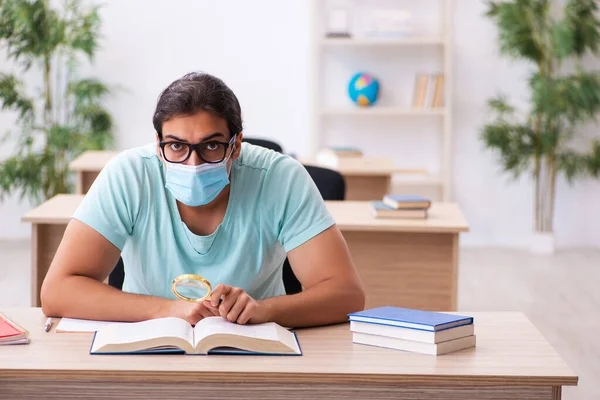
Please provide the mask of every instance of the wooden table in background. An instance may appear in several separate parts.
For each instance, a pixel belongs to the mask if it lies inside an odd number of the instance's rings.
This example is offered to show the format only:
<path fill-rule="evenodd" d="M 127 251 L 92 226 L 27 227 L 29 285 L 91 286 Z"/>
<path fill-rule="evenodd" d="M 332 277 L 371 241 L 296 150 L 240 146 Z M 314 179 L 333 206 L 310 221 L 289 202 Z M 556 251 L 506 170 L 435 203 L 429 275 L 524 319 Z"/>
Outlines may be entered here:
<path fill-rule="evenodd" d="M 364 284 L 367 295 L 366 308 L 388 305 L 433 310 L 456 310 L 457 298 L 458 245 L 459 233 L 468 231 L 468 225 L 456 204 L 433 203 L 429 213 L 429 218 L 425 220 L 377 219 L 371 217 L 370 202 L 336 201 L 327 201 L 326 205 L 346 239 L 356 267 Z M 29 212 L 23 217 L 23 221 L 32 223 L 33 236 L 32 247 L 32 305 L 39 306 L 39 290 L 69 221 L 84 195 L 58 195 Z"/>
<path fill-rule="evenodd" d="M 88 151 L 83 153 L 69 164 L 69 170 L 77 172 L 76 194 L 83 194 L 87 193 L 93 182 L 103 168 L 118 152 L 108 151 Z"/>
<path fill-rule="evenodd" d="M 468 231 L 468 224 L 458 206 L 453 203 L 432 203 L 427 219 L 376 219 L 372 217 L 370 202 L 340 201 L 334 202 L 328 201 L 326 204 L 346 240 L 354 262 L 365 288 L 367 295 L 366 307 L 369 308 L 387 305 L 430 310 L 457 310 L 457 286 L 459 250 L 459 233 Z"/>
<path fill-rule="evenodd" d="M 3 398 L 14 400 L 36 398 L 51 399 L 82 398 L 89 400 L 105 398 L 166 399 L 196 399 L 206 397 L 213 399 L 303 399 L 366 398 L 370 399 L 455 400 L 471 399 L 484 400 L 560 400 L 563 386 L 577 386 L 578 378 L 523 314 L 510 312 L 469 313 L 475 320 L 476 347 L 440 356 L 425 355 L 363 345 L 353 344 L 348 324 L 296 330 L 303 356 L 243 356 L 127 355 L 89 355 L 92 334 L 44 333 L 43 328 L 45 319 L 40 309 L 11 308 L 1 311 L 30 331 L 32 341 L 27 345 L 4 346 L 0 352 L 0 393 Z"/>
<path fill-rule="evenodd" d="M 386 159 L 370 159 L 359 167 L 345 167 L 341 166 L 335 167 L 322 164 L 311 158 L 301 158 L 297 160 L 305 165 L 310 165 L 334 170 L 340 173 L 344 177 L 346 185 L 346 200 L 362 201 L 373 200 L 380 200 L 385 195 L 391 193 L 392 174 L 406 171 L 394 166 L 392 160 Z"/>
<path fill-rule="evenodd" d="M 83 199 L 84 195 L 57 195 L 31 210 L 24 215 L 22 219 L 23 222 L 28 222 L 32 224 L 31 265 L 31 306 L 40 306 L 40 290 L 44 279 L 64 234 L 67 225 L 71 217 Z"/>

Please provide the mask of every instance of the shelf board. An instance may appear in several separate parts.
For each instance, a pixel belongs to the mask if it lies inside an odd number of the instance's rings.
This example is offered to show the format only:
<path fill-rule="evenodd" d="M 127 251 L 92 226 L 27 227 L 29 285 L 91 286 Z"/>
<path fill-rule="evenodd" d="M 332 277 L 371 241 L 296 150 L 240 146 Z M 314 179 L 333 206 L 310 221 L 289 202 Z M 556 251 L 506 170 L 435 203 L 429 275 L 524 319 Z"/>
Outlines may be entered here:
<path fill-rule="evenodd" d="M 327 108 L 320 111 L 321 115 L 336 116 L 357 116 L 361 115 L 372 116 L 384 116 L 388 115 L 393 116 L 393 115 L 402 116 L 402 115 L 409 116 L 442 116 L 446 113 L 444 108 L 435 108 L 431 109 L 429 108 L 417 109 L 402 107 L 387 107 L 371 106 L 373 107 L 357 108 L 344 107 L 334 108 Z"/>
<path fill-rule="evenodd" d="M 372 46 L 376 47 L 383 46 L 404 46 L 427 45 L 444 45 L 445 41 L 444 37 L 434 36 L 418 36 L 414 37 L 394 38 L 323 38 L 320 42 L 321 46 L 326 47 L 368 47 Z"/>

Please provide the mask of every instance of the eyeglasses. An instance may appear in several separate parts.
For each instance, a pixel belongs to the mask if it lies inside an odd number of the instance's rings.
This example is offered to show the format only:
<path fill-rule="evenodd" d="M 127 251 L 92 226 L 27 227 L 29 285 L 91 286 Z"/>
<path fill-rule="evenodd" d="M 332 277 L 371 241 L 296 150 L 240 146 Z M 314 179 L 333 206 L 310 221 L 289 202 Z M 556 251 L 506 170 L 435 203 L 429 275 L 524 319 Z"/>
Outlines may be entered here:
<path fill-rule="evenodd" d="M 195 151 L 201 160 L 206 163 L 220 163 L 226 158 L 227 150 L 235 141 L 236 135 L 234 135 L 229 142 L 210 141 L 193 144 L 176 141 L 164 141 L 159 143 L 163 156 L 167 162 L 174 163 L 182 163 L 188 160 L 192 152 Z"/>

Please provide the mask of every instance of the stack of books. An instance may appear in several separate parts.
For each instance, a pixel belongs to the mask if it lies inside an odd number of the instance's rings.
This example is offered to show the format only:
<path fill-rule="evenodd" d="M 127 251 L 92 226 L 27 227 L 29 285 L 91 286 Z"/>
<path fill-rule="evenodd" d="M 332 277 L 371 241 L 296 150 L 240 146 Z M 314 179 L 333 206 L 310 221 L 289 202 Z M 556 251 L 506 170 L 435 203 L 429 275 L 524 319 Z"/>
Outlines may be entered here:
<path fill-rule="evenodd" d="M 0 345 L 27 344 L 30 342 L 29 337 L 29 332 L 10 319 L 6 316 L 0 312 Z"/>
<path fill-rule="evenodd" d="M 353 342 L 358 344 L 375 346 L 432 355 L 440 355 L 476 346 L 476 337 L 474 331 L 474 321 L 472 317 L 436 312 L 401 308 L 388 306 L 371 309 L 355 313 L 349 314 L 350 324 L 350 329 L 353 335 Z"/>
<path fill-rule="evenodd" d="M 400 195 L 388 194 L 390 195 L 385 195 L 381 201 L 372 201 L 372 213 L 375 218 L 412 218 L 423 219 L 427 218 L 429 209 L 431 205 L 431 200 L 421 196 L 415 195 Z"/>

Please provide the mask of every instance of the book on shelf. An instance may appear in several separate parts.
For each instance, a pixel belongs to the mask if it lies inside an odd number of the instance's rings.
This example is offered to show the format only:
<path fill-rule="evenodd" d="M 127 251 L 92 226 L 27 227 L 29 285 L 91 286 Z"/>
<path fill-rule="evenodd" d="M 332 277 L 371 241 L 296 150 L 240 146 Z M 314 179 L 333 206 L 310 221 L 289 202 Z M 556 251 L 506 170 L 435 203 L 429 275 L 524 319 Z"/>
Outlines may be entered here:
<path fill-rule="evenodd" d="M 6 345 L 27 344 L 30 342 L 29 333 L 26 329 L 21 326 L 4 314 L 0 312 L 0 345 Z"/>
<path fill-rule="evenodd" d="M 413 108 L 420 109 L 424 108 L 426 105 L 427 95 L 429 83 L 429 75 L 425 73 L 420 73 L 416 75 L 415 86 L 413 100 Z"/>
<path fill-rule="evenodd" d="M 439 108 L 444 106 L 444 74 L 436 74 L 432 75 L 433 89 L 431 97 L 431 101 L 429 103 L 431 108 Z"/>
<path fill-rule="evenodd" d="M 383 203 L 388 206 L 395 209 L 426 209 L 430 208 L 431 204 L 431 200 L 422 196 L 416 195 L 402 195 L 388 194 L 383 196 Z"/>
<path fill-rule="evenodd" d="M 295 333 L 273 322 L 243 325 L 230 322 L 220 317 L 210 317 L 200 320 L 194 327 L 181 318 L 168 317 L 133 323 L 114 324 L 102 327 L 95 333 L 90 351 L 91 354 L 140 354 L 183 353 L 189 355 L 228 354 L 285 355 L 303 355 Z"/>
<path fill-rule="evenodd" d="M 353 339 L 353 343 L 414 352 L 433 355 L 440 355 L 476 346 L 476 338 L 473 318 L 467 316 L 422 310 L 418 310 L 395 307 L 380 307 L 349 314 L 350 328 Z"/>
<path fill-rule="evenodd" d="M 382 201 L 376 200 L 371 202 L 372 212 L 373 218 L 383 218 L 381 219 L 389 218 L 412 219 L 426 219 L 428 215 L 428 209 L 424 208 L 413 208 L 399 209 L 389 206 Z"/>

